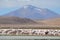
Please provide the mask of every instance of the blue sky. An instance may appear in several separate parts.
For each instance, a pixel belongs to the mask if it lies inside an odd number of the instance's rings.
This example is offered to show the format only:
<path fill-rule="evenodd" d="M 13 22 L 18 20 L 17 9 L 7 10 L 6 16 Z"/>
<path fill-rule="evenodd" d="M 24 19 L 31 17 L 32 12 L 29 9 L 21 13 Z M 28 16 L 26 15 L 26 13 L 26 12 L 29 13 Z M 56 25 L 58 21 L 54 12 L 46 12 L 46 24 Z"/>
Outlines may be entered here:
<path fill-rule="evenodd" d="M 27 5 L 31 5 L 36 6 L 40 8 L 47 8 L 59 14 L 60 14 L 60 0 L 0 0 L 0 15 L 2 15 L 12 11 L 17 9 L 23 6 Z"/>

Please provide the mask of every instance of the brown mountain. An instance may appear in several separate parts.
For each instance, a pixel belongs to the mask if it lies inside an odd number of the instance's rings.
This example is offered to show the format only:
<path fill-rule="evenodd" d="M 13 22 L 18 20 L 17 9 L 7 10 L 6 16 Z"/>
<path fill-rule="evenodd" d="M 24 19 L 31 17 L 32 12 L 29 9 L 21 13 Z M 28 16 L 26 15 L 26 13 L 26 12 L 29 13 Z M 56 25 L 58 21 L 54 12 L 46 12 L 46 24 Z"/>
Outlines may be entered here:
<path fill-rule="evenodd" d="M 60 25 L 60 18 L 51 18 L 53 19 L 42 20 L 37 21 L 40 22 L 50 25 Z"/>
<path fill-rule="evenodd" d="M 36 23 L 36 22 L 30 19 L 17 17 L 9 16 L 11 17 L 7 16 L 3 16 L 1 17 L 0 18 L 0 24 L 29 24 Z"/>

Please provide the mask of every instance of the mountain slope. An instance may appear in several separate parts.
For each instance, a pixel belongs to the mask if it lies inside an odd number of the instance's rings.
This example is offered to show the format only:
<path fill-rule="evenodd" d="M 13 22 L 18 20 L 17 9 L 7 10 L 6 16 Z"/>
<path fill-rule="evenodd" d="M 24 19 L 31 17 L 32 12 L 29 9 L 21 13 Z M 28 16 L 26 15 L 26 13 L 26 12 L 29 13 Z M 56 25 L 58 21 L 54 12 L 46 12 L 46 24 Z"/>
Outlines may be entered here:
<path fill-rule="evenodd" d="M 44 8 L 39 8 L 31 5 L 27 5 L 23 7 L 21 7 L 21 8 L 11 12 L 6 14 L 7 15 L 2 15 L 5 16 L 15 16 L 24 18 L 37 19 L 46 19 L 51 18 L 54 17 L 52 18 L 56 17 L 60 17 L 57 15 L 60 15 L 48 9 Z"/>
<path fill-rule="evenodd" d="M 42 20 L 37 21 L 37 22 L 41 22 L 49 25 L 60 25 L 60 18 L 52 18 L 54 19 Z"/>
<path fill-rule="evenodd" d="M 15 17 L 11 16 L 10 17 L 6 16 L 8 17 L 4 16 L 6 17 L 3 16 L 1 17 L 0 18 L 0 24 L 32 24 L 36 23 L 36 22 L 30 19 L 24 18 Z"/>

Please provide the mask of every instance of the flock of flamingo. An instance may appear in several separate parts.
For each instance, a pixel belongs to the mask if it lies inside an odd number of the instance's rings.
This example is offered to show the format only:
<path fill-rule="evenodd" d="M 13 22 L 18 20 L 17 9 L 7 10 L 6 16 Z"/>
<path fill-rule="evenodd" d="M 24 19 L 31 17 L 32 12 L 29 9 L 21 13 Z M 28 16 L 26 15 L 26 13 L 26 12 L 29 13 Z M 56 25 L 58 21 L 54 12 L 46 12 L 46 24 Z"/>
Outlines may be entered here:
<path fill-rule="evenodd" d="M 38 35 L 45 36 L 43 35 L 55 36 L 60 36 L 60 30 L 50 29 L 0 29 L 0 35 Z"/>

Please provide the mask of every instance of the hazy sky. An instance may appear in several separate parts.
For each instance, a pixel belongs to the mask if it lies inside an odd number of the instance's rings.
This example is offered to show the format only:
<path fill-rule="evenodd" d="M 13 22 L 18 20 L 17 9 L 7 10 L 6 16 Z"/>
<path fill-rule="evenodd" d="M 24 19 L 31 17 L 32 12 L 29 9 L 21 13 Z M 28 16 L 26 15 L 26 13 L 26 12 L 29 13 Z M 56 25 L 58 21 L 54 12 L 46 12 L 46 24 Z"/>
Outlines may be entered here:
<path fill-rule="evenodd" d="M 57 13 L 60 13 L 60 0 L 0 0 L 0 15 L 5 14 L 11 11 L 16 10 L 16 9 L 21 7 L 25 5 L 32 5 L 42 8 L 47 8 Z"/>

